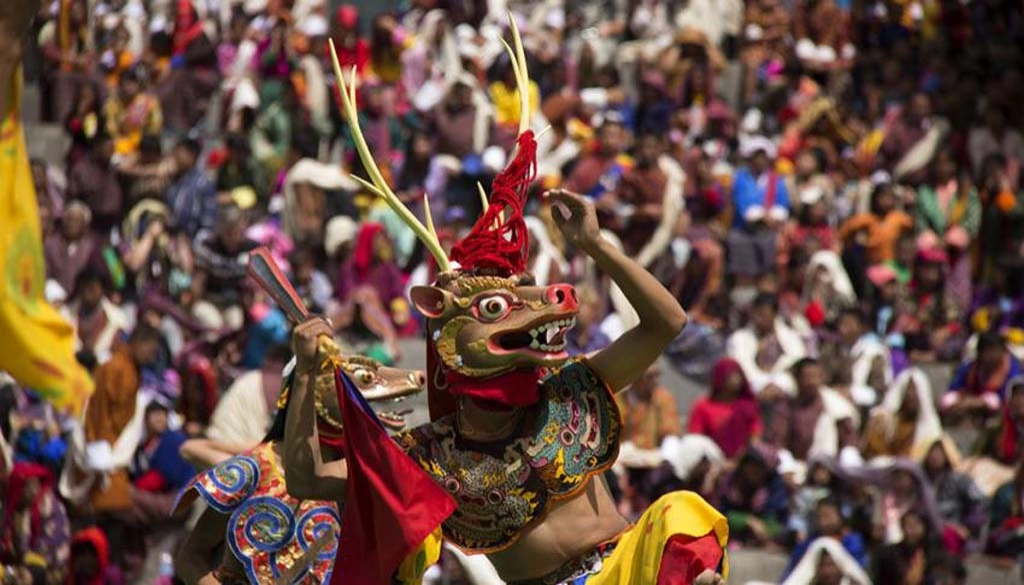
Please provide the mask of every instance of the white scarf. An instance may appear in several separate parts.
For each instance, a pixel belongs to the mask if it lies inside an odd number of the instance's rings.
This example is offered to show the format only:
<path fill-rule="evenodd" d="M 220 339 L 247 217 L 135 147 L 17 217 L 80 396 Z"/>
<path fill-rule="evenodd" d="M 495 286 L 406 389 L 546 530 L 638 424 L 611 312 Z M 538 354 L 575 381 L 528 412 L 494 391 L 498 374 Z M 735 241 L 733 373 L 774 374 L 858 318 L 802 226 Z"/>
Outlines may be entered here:
<path fill-rule="evenodd" d="M 868 575 L 860 565 L 844 548 L 840 542 L 832 538 L 821 537 L 813 541 L 799 562 L 782 585 L 813 585 L 817 572 L 818 566 L 822 554 L 827 553 L 836 564 L 844 576 L 842 581 L 844 585 L 871 585 L 872 583 Z"/>
<path fill-rule="evenodd" d="M 684 210 L 683 190 L 685 179 L 685 173 L 681 166 L 673 159 L 667 155 L 659 157 L 658 164 L 659 168 L 666 176 L 667 180 L 662 209 L 662 218 L 647 244 L 640 250 L 636 257 L 636 261 L 642 266 L 647 267 L 664 253 L 671 241 L 680 215 Z"/>
<path fill-rule="evenodd" d="M 912 367 L 902 372 L 895 380 L 892 386 L 880 404 L 873 410 L 872 414 L 883 412 L 890 424 L 887 433 L 890 438 L 895 431 L 895 423 L 911 380 L 913 380 L 919 404 L 919 411 L 916 423 L 913 444 L 917 445 L 925 441 L 937 440 L 942 434 L 942 426 L 934 404 L 931 384 L 923 371 L 916 367 Z"/>
<path fill-rule="evenodd" d="M 873 365 L 877 359 L 881 358 L 884 363 L 884 381 L 887 388 L 892 384 L 892 371 L 888 349 L 872 335 L 865 335 L 860 338 L 851 349 L 851 356 L 853 360 L 851 371 L 851 392 L 857 405 L 872 406 L 877 400 L 877 392 L 868 385 Z"/>

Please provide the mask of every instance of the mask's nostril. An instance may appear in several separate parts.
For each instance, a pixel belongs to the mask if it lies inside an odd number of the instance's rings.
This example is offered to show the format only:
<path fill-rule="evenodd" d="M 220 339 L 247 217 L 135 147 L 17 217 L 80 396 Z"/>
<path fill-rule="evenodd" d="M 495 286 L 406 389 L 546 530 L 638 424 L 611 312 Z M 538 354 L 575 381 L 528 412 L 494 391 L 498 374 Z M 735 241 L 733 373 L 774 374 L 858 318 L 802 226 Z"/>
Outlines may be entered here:
<path fill-rule="evenodd" d="M 565 299 L 565 293 L 562 289 L 558 289 L 555 293 L 557 303 L 560 304 L 564 303 Z"/>
<path fill-rule="evenodd" d="M 571 291 L 571 295 L 574 301 L 578 301 L 578 296 L 576 291 L 575 288 L 572 288 Z"/>

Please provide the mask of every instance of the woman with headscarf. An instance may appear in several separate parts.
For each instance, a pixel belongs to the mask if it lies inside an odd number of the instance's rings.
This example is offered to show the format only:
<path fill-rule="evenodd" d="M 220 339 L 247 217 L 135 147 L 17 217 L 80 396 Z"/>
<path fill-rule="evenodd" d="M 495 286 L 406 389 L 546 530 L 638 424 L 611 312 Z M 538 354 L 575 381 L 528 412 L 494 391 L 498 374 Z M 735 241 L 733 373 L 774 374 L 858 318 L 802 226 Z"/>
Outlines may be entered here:
<path fill-rule="evenodd" d="M 671 489 L 693 491 L 707 498 L 712 497 L 719 475 L 726 460 L 725 455 L 716 443 L 707 436 L 692 434 L 687 434 L 680 437 L 671 436 L 665 438 L 660 447 L 661 458 L 670 468 L 677 483 Z M 652 494 L 656 499 L 660 494 Z"/>
<path fill-rule="evenodd" d="M 832 538 L 822 537 L 813 541 L 797 565 L 781 585 L 871 585 L 871 580 L 859 563 L 844 548 L 842 543 Z"/>
<path fill-rule="evenodd" d="M 13 467 L 6 481 L 2 531 L 0 545 L 0 555 L 5 565 L 33 564 L 31 558 L 36 557 L 35 565 L 42 564 L 47 576 L 47 582 L 58 583 L 64 581 L 69 555 L 70 526 L 65 507 L 55 492 L 55 477 L 48 468 L 34 463 L 18 462 Z"/>
<path fill-rule="evenodd" d="M 916 367 L 904 371 L 898 376 L 880 404 L 872 410 L 864 432 L 863 456 L 867 458 L 898 456 L 910 456 L 914 445 L 938 438 L 942 432 L 941 422 L 934 405 L 931 384 L 923 371 Z"/>
<path fill-rule="evenodd" d="M 854 479 L 876 488 L 874 511 L 874 520 L 876 527 L 881 529 L 884 543 L 892 544 L 901 542 L 905 536 L 902 521 L 905 514 L 915 512 L 927 523 L 929 532 L 937 538 L 941 535 L 943 527 L 933 489 L 921 467 L 911 459 L 897 458 L 859 469 L 850 471 Z"/>
<path fill-rule="evenodd" d="M 852 284 L 839 256 L 832 250 L 820 250 L 811 257 L 805 272 L 801 303 L 806 317 L 811 325 L 816 327 L 834 321 L 843 308 L 854 306 L 858 300 Z"/>
<path fill-rule="evenodd" d="M 110 545 L 107 537 L 100 528 L 93 526 L 75 533 L 71 544 L 69 585 L 123 585 L 126 581 L 119 568 L 110 561 Z"/>
<path fill-rule="evenodd" d="M 760 407 L 740 366 L 735 360 L 727 357 L 720 359 L 712 369 L 711 389 L 708 396 L 699 398 L 691 409 L 687 432 L 702 435 L 712 438 L 728 458 L 736 457 L 752 440 L 761 434 L 761 422 Z"/>
<path fill-rule="evenodd" d="M 373 295 L 383 311 L 390 315 L 395 325 L 400 328 L 408 324 L 410 315 L 409 308 L 404 296 L 404 286 L 405 278 L 393 260 L 393 249 L 382 225 L 378 223 L 363 223 L 357 235 L 352 257 L 347 260 L 340 273 L 335 289 L 337 298 L 344 304 L 351 300 Z"/>
<path fill-rule="evenodd" d="M 956 470 L 961 459 L 959 451 L 951 439 L 946 434 L 915 446 L 914 457 L 922 466 L 935 491 L 939 515 L 944 522 L 943 539 L 946 548 L 959 556 L 963 556 L 981 535 L 987 517 L 988 507 L 987 499 L 971 476 L 967 475 Z"/>

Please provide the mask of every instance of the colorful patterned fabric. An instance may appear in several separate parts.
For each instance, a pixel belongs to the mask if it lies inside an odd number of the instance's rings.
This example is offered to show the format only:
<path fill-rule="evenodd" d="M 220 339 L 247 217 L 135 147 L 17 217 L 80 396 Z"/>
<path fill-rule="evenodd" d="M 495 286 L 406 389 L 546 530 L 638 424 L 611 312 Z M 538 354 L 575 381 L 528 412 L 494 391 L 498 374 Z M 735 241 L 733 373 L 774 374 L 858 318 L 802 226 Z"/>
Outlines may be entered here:
<path fill-rule="evenodd" d="M 516 432 L 506 441 L 483 444 L 472 442 L 457 435 L 455 415 L 444 417 L 433 423 L 398 435 L 395 439 L 410 456 L 457 500 L 459 507 L 443 525 L 444 536 L 456 546 L 474 553 L 494 552 L 510 547 L 523 532 L 543 519 L 553 502 L 570 498 L 584 488 L 592 476 L 607 469 L 617 457 L 622 423 L 612 392 L 584 360 L 574 360 L 540 381 L 540 402 L 527 412 Z"/>
<path fill-rule="evenodd" d="M 303 559 L 307 552 L 327 533 L 339 534 L 341 521 L 338 507 L 334 502 L 301 501 L 288 495 L 280 459 L 274 449 L 275 443 L 264 443 L 248 452 L 233 458 L 197 476 L 183 491 L 180 499 L 200 497 L 214 510 L 230 516 L 227 533 L 227 545 L 244 569 L 249 582 L 254 585 L 274 582 L 297 562 L 306 560 L 310 565 L 297 573 L 292 583 L 304 585 L 319 585 L 329 583 L 338 542 L 336 536 L 311 559 Z"/>

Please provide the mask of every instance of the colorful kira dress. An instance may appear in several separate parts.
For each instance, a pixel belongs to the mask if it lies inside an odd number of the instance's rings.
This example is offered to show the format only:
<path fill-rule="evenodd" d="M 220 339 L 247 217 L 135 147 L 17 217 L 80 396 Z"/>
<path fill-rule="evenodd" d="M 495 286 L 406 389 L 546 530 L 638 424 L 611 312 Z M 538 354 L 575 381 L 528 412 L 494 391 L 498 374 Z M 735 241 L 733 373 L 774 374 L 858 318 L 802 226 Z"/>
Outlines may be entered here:
<path fill-rule="evenodd" d="M 182 491 L 175 509 L 190 505 L 196 498 L 202 498 L 213 510 L 229 516 L 225 545 L 237 564 L 225 558 L 217 572 L 223 585 L 246 584 L 258 585 L 278 582 L 288 574 L 292 574 L 291 583 L 303 585 L 325 585 L 330 582 L 341 524 L 340 510 L 335 502 L 299 500 L 289 495 L 286 486 L 283 467 L 274 442 L 267 442 L 198 475 Z M 306 567 L 296 568 L 298 563 L 305 563 Z"/>

